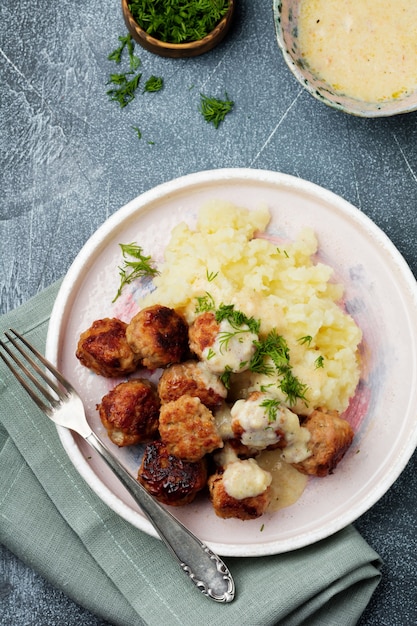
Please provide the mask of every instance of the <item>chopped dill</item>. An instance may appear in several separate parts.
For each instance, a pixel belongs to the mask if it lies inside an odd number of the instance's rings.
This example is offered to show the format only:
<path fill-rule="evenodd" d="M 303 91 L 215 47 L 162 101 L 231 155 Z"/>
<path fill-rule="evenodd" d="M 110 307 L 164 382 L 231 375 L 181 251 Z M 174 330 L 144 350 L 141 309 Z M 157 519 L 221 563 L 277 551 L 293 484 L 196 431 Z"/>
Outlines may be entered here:
<path fill-rule="evenodd" d="M 316 369 L 325 367 L 324 366 L 324 358 L 321 354 L 315 361 L 315 367 Z"/>
<path fill-rule="evenodd" d="M 276 422 L 278 409 L 280 405 L 280 400 L 273 398 L 266 398 L 261 402 L 260 406 L 266 409 L 266 412 L 268 416 L 268 423 Z"/>
<path fill-rule="evenodd" d="M 289 350 L 286 342 L 283 336 L 277 334 L 276 329 L 272 329 L 264 340 L 256 341 L 255 342 L 256 351 L 251 360 L 250 367 L 251 371 L 262 374 L 270 375 L 274 372 L 274 368 L 264 361 L 268 357 L 271 359 L 278 373 L 282 373 L 282 370 L 289 366 Z"/>
<path fill-rule="evenodd" d="M 203 38 L 211 32 L 227 12 L 229 8 L 229 0 L 130 0 L 128 7 L 136 22 L 149 34 L 161 41 L 178 44 L 187 42 L 196 41 Z"/>
<path fill-rule="evenodd" d="M 206 122 L 213 124 L 216 129 L 223 120 L 224 122 L 225 116 L 234 108 L 234 102 L 228 99 L 227 93 L 225 93 L 225 100 L 218 99 L 213 97 L 209 97 L 203 94 L 200 94 L 200 112 L 203 116 Z"/>
<path fill-rule="evenodd" d="M 130 70 L 135 71 L 139 67 L 141 62 L 139 58 L 134 53 L 134 43 L 131 35 L 129 34 L 125 36 L 119 36 L 118 40 L 122 43 L 118 48 L 112 51 L 108 56 L 108 60 L 114 61 L 118 64 L 121 63 L 123 52 L 126 46 L 128 50 Z"/>
<path fill-rule="evenodd" d="M 304 345 L 306 344 L 310 345 L 313 338 L 309 335 L 307 335 L 302 337 L 301 337 L 297 340 L 300 345 Z"/>
<path fill-rule="evenodd" d="M 215 314 L 216 321 L 220 324 L 222 320 L 227 320 L 233 328 L 242 332 L 241 327 L 244 325 L 248 326 L 249 331 L 255 334 L 258 334 L 260 327 L 260 321 L 252 317 L 248 317 L 242 312 L 235 309 L 233 304 L 229 305 L 221 304 Z"/>
<path fill-rule="evenodd" d="M 287 401 L 289 402 L 290 406 L 294 405 L 298 399 L 306 400 L 305 396 L 308 386 L 300 381 L 293 373 L 289 366 L 282 374 L 282 378 L 279 383 L 278 386 L 286 397 Z"/>
<path fill-rule="evenodd" d="M 206 271 L 206 275 L 208 282 L 211 282 L 217 277 L 218 273 L 219 272 L 213 273 L 215 272 L 209 272 L 207 269 Z"/>
<path fill-rule="evenodd" d="M 151 256 L 144 256 L 141 247 L 135 243 L 128 244 L 119 244 L 120 248 L 121 248 L 124 261 L 123 267 L 119 267 L 120 285 L 116 294 L 112 302 L 115 302 L 121 294 L 124 286 L 131 283 L 136 279 L 142 277 L 152 277 L 158 274 L 158 270 L 151 265 Z M 128 257 L 131 257 L 136 260 L 128 260 Z"/>
<path fill-rule="evenodd" d="M 211 349 L 213 348 L 209 348 L 208 352 L 207 353 L 206 359 L 209 360 L 215 356 L 215 352 Z"/>
<path fill-rule="evenodd" d="M 251 360 L 249 369 L 253 372 L 270 376 L 277 374 L 279 378 L 277 385 L 285 396 L 290 405 L 294 405 L 299 398 L 305 400 L 305 396 L 308 386 L 300 381 L 293 373 L 290 363 L 289 349 L 285 339 L 277 333 L 276 329 L 272 329 L 265 339 L 254 342 L 256 348 L 255 353 Z M 274 366 L 270 365 L 269 360 L 271 360 Z"/>
<path fill-rule="evenodd" d="M 119 64 L 121 61 L 123 51 L 128 41 L 131 41 L 131 35 L 129 34 L 126 36 L 119 36 L 118 40 L 122 43 L 121 44 L 118 48 L 112 51 L 108 56 L 108 60 L 114 61 Z"/>
<path fill-rule="evenodd" d="M 123 108 L 133 100 L 141 78 L 141 73 L 136 74 L 132 79 L 128 80 L 128 76 L 132 74 L 132 72 L 128 72 L 125 74 L 117 74 L 111 75 L 109 83 L 115 84 L 119 87 L 110 89 L 106 92 L 111 101 L 115 101 L 119 103 L 120 107 Z"/>
<path fill-rule="evenodd" d="M 143 92 L 155 92 L 160 91 L 163 87 L 163 78 L 152 75 L 148 79 L 145 84 Z"/>
<path fill-rule="evenodd" d="M 142 134 L 140 129 L 138 127 L 132 126 L 132 129 L 135 130 L 136 133 L 138 138 L 140 139 L 142 138 Z"/>
<path fill-rule="evenodd" d="M 106 92 L 111 101 L 117 101 L 122 109 L 134 99 L 142 76 L 142 74 L 137 71 L 141 64 L 141 59 L 134 54 L 134 49 L 135 45 L 131 35 L 130 34 L 118 37 L 121 45 L 108 55 L 108 60 L 121 64 L 124 50 L 127 49 L 129 61 L 129 70 L 124 72 L 110 74 L 108 84 L 113 86 Z M 163 79 L 152 75 L 147 80 L 144 87 L 143 92 L 155 92 L 161 90 L 163 86 Z"/>
<path fill-rule="evenodd" d="M 210 311 L 214 311 L 215 307 L 215 303 L 213 298 L 210 293 L 206 292 L 205 296 L 197 297 L 197 304 L 195 310 L 196 314 Z"/>
<path fill-rule="evenodd" d="M 230 389 L 230 379 L 232 372 L 232 368 L 229 366 L 227 364 L 223 373 L 220 377 L 221 382 L 222 382 L 226 389 Z"/>

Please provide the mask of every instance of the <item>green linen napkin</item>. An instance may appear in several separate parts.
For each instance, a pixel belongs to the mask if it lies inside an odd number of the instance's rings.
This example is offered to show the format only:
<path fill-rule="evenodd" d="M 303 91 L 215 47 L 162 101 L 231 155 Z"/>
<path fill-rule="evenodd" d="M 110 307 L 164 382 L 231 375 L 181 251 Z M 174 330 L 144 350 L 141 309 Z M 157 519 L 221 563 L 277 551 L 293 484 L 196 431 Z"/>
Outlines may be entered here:
<path fill-rule="evenodd" d="M 235 601 L 226 605 L 218 604 L 202 596 L 180 570 L 160 541 L 143 533 L 118 516 L 101 501 L 77 473 L 62 447 L 54 426 L 38 409 L 5 368 L 0 368 L 0 541 L 13 552 L 76 602 L 102 618 L 120 626 L 167 625 L 194 626 L 199 620 L 212 626 L 265 626 L 276 624 L 295 626 L 307 623 L 311 626 L 355 625 L 379 581 L 381 560 L 352 526 L 312 546 L 285 554 L 259 558 L 224 558 L 235 579 L 237 591 Z M 20 308 L 2 317 L 0 325 L 1 334 L 11 326 L 22 333 L 43 352 L 50 312 L 60 284 L 54 284 Z"/>

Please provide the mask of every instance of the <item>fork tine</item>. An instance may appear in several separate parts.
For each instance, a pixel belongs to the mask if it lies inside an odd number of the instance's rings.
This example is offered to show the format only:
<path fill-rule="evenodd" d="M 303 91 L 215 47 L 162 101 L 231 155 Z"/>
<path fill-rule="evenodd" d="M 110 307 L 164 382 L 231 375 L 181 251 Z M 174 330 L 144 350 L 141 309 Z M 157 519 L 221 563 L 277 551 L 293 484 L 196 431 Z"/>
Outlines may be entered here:
<path fill-rule="evenodd" d="M 15 347 L 26 360 L 26 364 L 21 361 L 2 340 L 0 344 L 3 349 L 11 358 L 14 362 L 24 373 L 49 402 L 55 407 L 58 403 L 57 397 L 62 400 L 63 394 L 52 379 L 42 371 L 32 358 L 25 353 L 17 344 L 14 339 L 5 333 L 6 336 L 14 347 Z M 43 378 L 43 379 L 55 393 L 56 397 L 53 396 L 46 387 L 42 385 L 38 378 L 28 369 L 27 364 L 31 366 L 37 374 Z M 11 362 L 6 363 L 11 370 Z M 17 370 L 13 367 L 15 375 Z"/>
<path fill-rule="evenodd" d="M 50 409 L 35 392 L 26 381 L 17 369 L 13 365 L 9 359 L 0 351 L 0 356 L 6 365 L 19 382 L 39 408 L 47 414 L 49 415 Z M 5 344 L 1 340 L 0 343 L 1 346 L 19 365 L 31 379 L 34 378 L 23 364 L 16 358 L 14 358 L 12 354 Z M 40 383 L 34 381 L 37 387 L 41 387 Z"/>
<path fill-rule="evenodd" d="M 5 335 L 15 348 L 25 357 L 35 370 L 48 384 L 60 398 L 67 396 L 71 392 L 75 392 L 72 386 L 54 366 L 32 345 L 21 335 L 13 329 L 9 329 L 36 357 L 59 382 L 63 386 L 65 393 L 57 386 L 50 376 L 43 371 L 23 350 L 15 340 L 6 331 Z"/>

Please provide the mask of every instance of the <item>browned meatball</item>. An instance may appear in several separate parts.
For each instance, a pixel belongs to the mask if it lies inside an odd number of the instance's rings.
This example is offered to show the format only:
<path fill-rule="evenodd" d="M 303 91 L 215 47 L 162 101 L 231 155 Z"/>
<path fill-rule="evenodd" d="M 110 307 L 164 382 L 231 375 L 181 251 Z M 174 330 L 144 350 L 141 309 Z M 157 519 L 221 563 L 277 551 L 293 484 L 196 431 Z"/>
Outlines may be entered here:
<path fill-rule="evenodd" d="M 312 455 L 300 463 L 292 464 L 296 469 L 305 474 L 319 476 L 325 476 L 332 473 L 335 468 L 340 461 L 351 444 L 354 436 L 354 431 L 348 422 L 344 419 L 340 418 L 337 411 L 327 411 L 324 409 L 317 409 L 310 414 L 302 425 L 310 431 L 310 439 L 307 445 L 308 449 L 312 451 Z"/>
<path fill-rule="evenodd" d="M 215 512 L 217 516 L 225 519 L 232 518 L 236 518 L 242 520 L 250 520 L 255 519 L 261 516 L 266 512 L 271 500 L 271 488 L 269 487 L 259 495 L 254 496 L 241 499 L 237 499 L 229 495 L 226 491 L 223 481 L 224 469 L 220 469 L 208 478 L 208 485 L 210 498 Z"/>
<path fill-rule="evenodd" d="M 77 346 L 76 355 L 82 364 L 96 373 L 106 377 L 119 377 L 125 374 L 131 373 L 137 369 L 139 363 L 140 357 L 133 352 L 126 339 L 126 332 L 127 324 L 116 318 L 104 318 L 93 322 L 92 326 L 81 334 Z"/>
<path fill-rule="evenodd" d="M 202 459 L 197 462 L 190 462 L 179 459 L 168 452 L 167 448 L 163 442 L 157 441 L 146 445 L 141 465 L 138 474 L 138 480 L 152 496 L 164 504 L 175 506 L 180 506 L 190 503 L 201 489 L 205 487 L 207 479 L 207 471 L 206 460 Z"/>
<path fill-rule="evenodd" d="M 187 461 L 197 461 L 214 450 L 223 446 L 223 442 L 218 433 L 213 414 L 201 402 L 199 398 L 185 395 L 174 401 L 162 405 L 160 413 L 159 430 L 161 438 L 166 445 L 169 453 Z"/>
<path fill-rule="evenodd" d="M 175 364 L 166 369 L 163 373 L 159 381 L 158 388 L 159 395 L 162 403 L 166 403 L 176 400 L 183 395 L 187 395 L 200 398 L 201 402 L 212 411 L 214 411 L 221 406 L 223 400 L 227 395 L 227 391 L 225 387 L 218 377 L 207 369 L 204 364 L 192 360 L 179 364 Z"/>
<path fill-rule="evenodd" d="M 189 334 L 190 348 L 197 356 L 201 358 L 204 350 L 212 346 L 213 345 L 220 330 L 220 324 L 216 321 L 214 312 L 209 311 L 203 313 L 196 318 L 189 330 Z"/>
<path fill-rule="evenodd" d="M 144 366 L 150 369 L 154 369 L 183 361 L 186 357 L 188 352 L 188 326 L 183 318 L 173 309 L 159 305 L 155 305 L 143 309 L 133 317 L 127 328 L 126 333 L 127 340 L 132 349 L 142 361 Z"/>
<path fill-rule="evenodd" d="M 213 373 L 221 375 L 226 371 L 239 373 L 248 368 L 256 348 L 254 342 L 258 340 L 258 335 L 251 331 L 249 326 L 245 323 L 237 323 L 232 319 L 225 318 L 218 322 L 214 313 L 210 311 L 199 315 L 189 329 L 189 336 L 190 348 L 206 365 Z"/>
<path fill-rule="evenodd" d="M 150 381 L 139 379 L 133 379 L 119 384 L 103 397 L 101 402 L 97 407 L 101 420 L 107 431 L 109 438 L 120 447 L 153 441 L 158 435 L 158 425 L 160 402 L 155 386 Z"/>

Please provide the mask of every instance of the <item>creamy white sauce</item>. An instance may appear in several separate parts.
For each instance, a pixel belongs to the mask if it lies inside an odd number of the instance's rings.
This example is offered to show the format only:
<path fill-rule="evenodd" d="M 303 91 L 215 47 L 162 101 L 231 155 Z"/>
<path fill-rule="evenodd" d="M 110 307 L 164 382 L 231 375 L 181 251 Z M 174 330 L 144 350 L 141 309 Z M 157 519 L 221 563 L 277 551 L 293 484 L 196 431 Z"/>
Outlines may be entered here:
<path fill-rule="evenodd" d="M 241 500 L 250 497 L 255 497 L 263 493 L 271 483 L 272 479 L 271 474 L 261 468 L 253 458 L 245 460 L 240 460 L 232 462 L 227 465 L 223 475 L 223 481 L 224 487 L 228 495 L 238 500 Z"/>
<path fill-rule="evenodd" d="M 301 0 L 298 24 L 298 45 L 304 59 L 315 74 L 327 82 L 336 92 L 369 102 L 376 102 L 397 99 L 417 88 L 417 0 Z"/>
<path fill-rule="evenodd" d="M 208 369 L 207 365 L 203 362 L 199 361 L 197 366 L 199 373 L 200 379 L 203 383 L 206 389 L 211 389 L 218 395 L 223 398 L 226 398 L 227 394 L 227 389 L 221 381 L 218 376 Z"/>
<path fill-rule="evenodd" d="M 254 399 L 239 400 L 231 407 L 232 424 L 239 424 L 245 430 L 241 436 L 241 441 L 244 445 L 261 450 L 268 446 L 276 444 L 280 439 L 275 430 L 281 427 L 277 420 L 271 424 L 266 408 L 260 405 L 266 396 Z M 281 408 L 278 412 L 281 413 Z"/>
<path fill-rule="evenodd" d="M 217 466 L 224 468 L 230 463 L 240 460 L 237 454 L 231 445 L 226 441 L 223 448 L 215 452 L 213 456 L 215 462 Z"/>
<path fill-rule="evenodd" d="M 282 450 L 282 458 L 288 463 L 297 463 L 301 462 L 307 458 L 312 454 L 308 446 L 311 435 L 307 428 L 300 426 L 298 418 L 297 417 L 298 422 L 297 426 L 293 426 L 288 429 L 285 436 L 288 445 Z"/>
<path fill-rule="evenodd" d="M 277 404 L 275 411 L 274 418 L 272 419 L 267 407 L 263 406 L 264 401 L 274 401 L 274 396 L 265 393 L 261 394 L 257 393 L 245 400 L 238 400 L 231 409 L 232 425 L 239 423 L 244 430 L 240 440 L 243 444 L 255 449 L 262 450 L 279 442 L 281 435 L 275 431 L 283 431 L 287 446 L 285 450 L 285 460 L 290 463 L 302 461 L 311 455 L 308 446 L 310 435 L 309 431 L 300 425 L 298 416 L 284 405 Z"/>
<path fill-rule="evenodd" d="M 217 374 L 222 374 L 227 368 L 233 372 L 241 372 L 246 370 L 249 366 L 249 362 L 255 351 L 254 341 L 258 340 L 258 336 L 250 331 L 247 325 L 242 325 L 241 330 L 237 330 L 232 326 L 228 320 L 223 320 L 220 324 L 220 328 L 214 342 L 211 346 L 204 349 L 202 356 L 208 368 L 213 372 Z"/>

